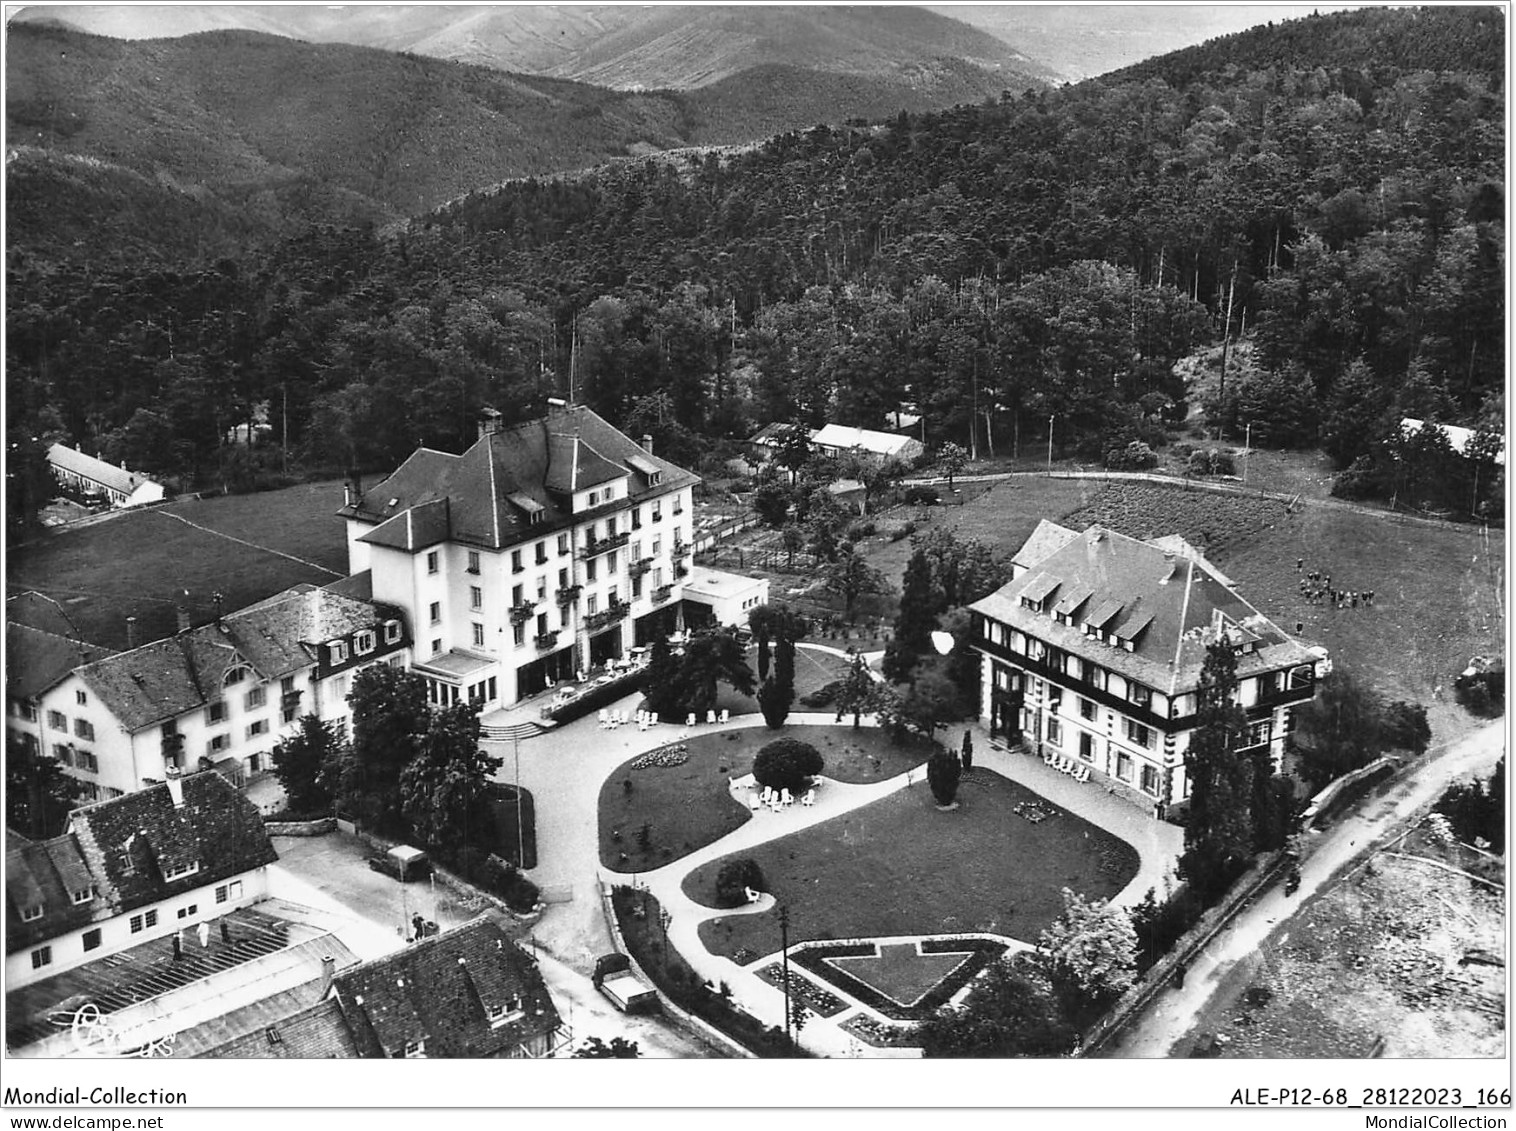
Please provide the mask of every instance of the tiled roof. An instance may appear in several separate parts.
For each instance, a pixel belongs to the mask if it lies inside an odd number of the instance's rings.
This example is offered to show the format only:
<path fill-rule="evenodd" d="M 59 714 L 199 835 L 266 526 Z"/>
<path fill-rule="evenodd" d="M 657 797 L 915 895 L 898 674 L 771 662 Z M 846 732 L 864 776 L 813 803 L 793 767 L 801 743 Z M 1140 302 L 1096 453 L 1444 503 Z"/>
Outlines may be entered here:
<path fill-rule="evenodd" d="M 491 1057 L 559 1028 L 559 1017 L 535 964 L 491 921 L 482 917 L 384 957 L 338 973 L 334 987 L 361 1057 L 401 1057 L 408 1042 L 424 1042 L 426 1056 L 434 1058 Z M 519 1009 L 508 1013 L 503 1024 L 492 1024 L 490 1009 L 519 1002 Z"/>
<path fill-rule="evenodd" d="M 70 819 L 69 834 L 23 851 L 50 847 L 66 857 L 72 844 L 92 879 L 101 904 L 112 915 L 264 866 L 278 859 L 255 806 L 218 773 L 204 772 L 185 776 L 180 783 L 185 804 L 176 808 L 168 784 L 161 784 L 75 810 Z M 71 902 L 50 904 L 40 923 L 48 926 L 45 938 L 59 933 L 58 924 L 71 909 Z M 7 951 L 26 945 L 15 936 L 20 916 L 10 915 L 7 922 Z M 193 873 L 165 881 L 163 871 L 192 864 L 198 866 Z M 34 860 L 26 861 L 34 876 L 39 872 Z M 12 863 L 7 853 L 8 883 Z M 61 878 L 55 891 L 63 891 Z"/>
<path fill-rule="evenodd" d="M 204 885 L 272 863 L 277 859 L 256 807 L 219 773 L 203 772 L 185 776 L 180 783 L 184 805 L 175 807 L 169 784 L 161 784 L 76 810 L 70 820 L 103 895 L 122 910 L 172 894 L 175 890 Z M 162 868 L 197 863 L 196 873 L 165 883 Z"/>
<path fill-rule="evenodd" d="M 23 625 L 57 635 L 75 638 L 79 636 L 78 630 L 61 605 L 55 600 L 35 591 L 26 591 L 7 598 L 6 605 L 6 623 Z"/>
<path fill-rule="evenodd" d="M 1257 650 L 1237 656 L 1238 677 L 1314 660 L 1313 655 L 1247 602 L 1198 554 L 1179 554 L 1172 543 L 1143 542 L 1100 527 L 1092 527 L 1036 561 L 1036 568 L 971 606 L 974 611 L 1173 696 L 1196 688 L 1208 645 L 1224 627 L 1236 643 L 1255 639 Z M 1067 625 L 1053 617 L 1066 594 L 1094 593 Z M 1107 634 L 1134 641 L 1133 651 L 1089 637 L 1082 626 L 1099 621 Z M 1039 613 L 1020 604 L 1023 594 L 1034 599 L 1053 598 Z"/>
<path fill-rule="evenodd" d="M 6 655 L 5 659 L 6 695 L 12 699 L 36 698 L 60 682 L 75 668 L 115 654 L 109 649 L 15 623 L 8 623 L 6 627 Z"/>
<path fill-rule="evenodd" d="M 698 477 L 650 453 L 585 407 L 555 409 L 548 417 L 485 435 L 462 455 L 455 456 L 423 449 L 416 452 L 389 477 L 366 491 L 358 501 L 341 509 L 338 514 L 373 525 L 362 540 L 414 552 L 447 540 L 499 549 L 572 525 L 572 493 L 625 477 L 631 502 L 695 483 Z M 654 487 L 649 467 L 662 477 Z M 617 510 L 627 502 L 617 499 Z"/>
<path fill-rule="evenodd" d="M 9 906 L 6 928 L 7 952 L 18 950 L 89 923 L 92 919 L 95 901 L 93 896 L 82 903 L 74 903 L 73 892 L 92 891 L 93 882 L 78 843 L 68 834 L 47 840 L 8 848 L 6 853 L 5 894 Z M 22 913 L 41 908 L 42 917 L 24 921 Z"/>
<path fill-rule="evenodd" d="M 79 667 L 78 672 L 127 731 L 134 732 L 192 710 L 221 697 L 222 680 L 229 669 L 245 662 L 265 681 L 281 678 L 313 664 L 320 643 L 345 636 L 381 618 L 374 605 L 328 590 L 302 584 L 223 618 L 220 624 L 211 624 Z"/>
<path fill-rule="evenodd" d="M 340 1004 L 335 998 L 327 998 L 270 1024 L 197 1054 L 205 1058 L 260 1059 L 309 1059 L 356 1058 L 359 1053 Z"/>
<path fill-rule="evenodd" d="M 141 473 L 131 472 L 125 469 L 56 442 L 49 448 L 47 460 L 55 466 L 80 475 L 129 496 L 140 486 L 154 481 Z"/>

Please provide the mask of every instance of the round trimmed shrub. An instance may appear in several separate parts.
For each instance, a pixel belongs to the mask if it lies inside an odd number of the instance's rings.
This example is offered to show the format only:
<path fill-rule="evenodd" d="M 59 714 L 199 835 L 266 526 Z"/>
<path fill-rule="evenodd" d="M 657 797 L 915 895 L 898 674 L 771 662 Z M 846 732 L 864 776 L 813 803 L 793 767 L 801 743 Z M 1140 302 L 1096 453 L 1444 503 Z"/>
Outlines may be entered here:
<path fill-rule="evenodd" d="M 753 773 L 758 784 L 778 790 L 787 788 L 792 794 L 801 792 L 809 786 L 810 779 L 824 770 L 824 761 L 818 750 L 810 744 L 793 738 L 781 738 L 764 746 L 758 751 L 753 764 Z"/>
<path fill-rule="evenodd" d="M 716 905 L 723 907 L 737 907 L 747 904 L 746 888 L 761 892 L 767 890 L 766 881 L 758 863 L 750 858 L 739 858 L 728 862 L 721 867 L 716 878 Z"/>

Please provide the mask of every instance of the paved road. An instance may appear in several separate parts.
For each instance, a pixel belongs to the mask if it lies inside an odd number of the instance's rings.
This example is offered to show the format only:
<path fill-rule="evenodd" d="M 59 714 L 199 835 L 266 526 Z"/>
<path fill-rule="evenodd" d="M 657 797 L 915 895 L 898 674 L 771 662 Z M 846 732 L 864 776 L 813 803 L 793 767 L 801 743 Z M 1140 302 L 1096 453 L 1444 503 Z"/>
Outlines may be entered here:
<path fill-rule="evenodd" d="M 1297 894 L 1288 897 L 1278 885 L 1241 913 L 1231 926 L 1211 943 L 1191 965 L 1183 989 L 1168 988 L 1151 1003 L 1141 1019 L 1103 1051 L 1103 1056 L 1125 1058 L 1159 1058 L 1171 1055 L 1178 1039 L 1188 1032 L 1224 983 L 1236 963 L 1257 951 L 1267 937 L 1302 907 L 1310 896 L 1327 887 L 1334 876 L 1434 800 L 1456 779 L 1487 775 L 1505 751 L 1505 720 L 1487 725 L 1431 755 L 1386 796 L 1373 799 L 1360 811 L 1315 839 L 1301 868 L 1301 885 Z"/>

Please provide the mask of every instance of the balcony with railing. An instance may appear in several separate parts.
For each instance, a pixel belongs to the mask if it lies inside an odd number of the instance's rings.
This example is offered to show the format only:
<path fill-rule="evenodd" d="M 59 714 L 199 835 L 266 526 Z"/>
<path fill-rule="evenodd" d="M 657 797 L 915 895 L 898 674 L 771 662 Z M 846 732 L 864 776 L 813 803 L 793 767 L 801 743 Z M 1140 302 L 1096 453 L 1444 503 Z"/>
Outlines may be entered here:
<path fill-rule="evenodd" d="M 651 593 L 651 600 L 654 605 L 659 605 L 669 600 L 673 592 L 673 585 L 669 584 L 653 589 Z"/>
<path fill-rule="evenodd" d="M 582 551 L 582 557 L 586 559 L 608 552 L 626 545 L 630 538 L 630 531 L 625 531 L 599 539 L 587 539 Z"/>
<path fill-rule="evenodd" d="M 582 585 L 575 584 L 561 589 L 556 593 L 556 603 L 561 608 L 567 608 L 575 602 L 582 591 Z"/>
<path fill-rule="evenodd" d="M 594 632 L 612 625 L 624 619 L 630 608 L 625 603 L 617 602 L 598 612 L 588 615 L 585 619 L 585 624 L 587 631 Z"/>
<path fill-rule="evenodd" d="M 647 573 L 652 567 L 654 560 L 652 557 L 644 557 L 632 562 L 628 566 L 628 572 L 630 577 L 635 579 L 640 577 Z"/>
<path fill-rule="evenodd" d="M 536 607 L 534 603 L 528 602 L 523 602 L 511 607 L 509 611 L 509 620 L 512 625 L 520 625 L 530 620 L 536 614 Z"/>
<path fill-rule="evenodd" d="M 541 651 L 547 651 L 556 647 L 559 637 L 559 632 L 556 630 L 535 635 L 534 640 L 536 648 Z"/>

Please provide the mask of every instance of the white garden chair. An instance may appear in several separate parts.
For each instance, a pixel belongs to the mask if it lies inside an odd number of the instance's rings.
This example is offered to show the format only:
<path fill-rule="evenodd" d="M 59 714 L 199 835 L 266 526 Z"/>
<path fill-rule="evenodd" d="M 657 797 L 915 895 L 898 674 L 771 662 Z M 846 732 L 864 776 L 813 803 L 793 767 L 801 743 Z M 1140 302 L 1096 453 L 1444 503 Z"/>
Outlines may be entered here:
<path fill-rule="evenodd" d="M 816 789 L 813 787 L 807 791 L 802 800 L 802 804 L 808 807 L 813 805 L 815 799 Z"/>
<path fill-rule="evenodd" d="M 729 722 L 730 718 L 730 709 L 723 709 L 720 713 L 719 720 L 720 723 L 725 724 Z"/>
<path fill-rule="evenodd" d="M 717 720 L 717 713 L 712 709 L 707 711 L 706 722 L 709 725 L 714 725 Z"/>
<path fill-rule="evenodd" d="M 696 715 L 693 713 L 688 713 L 685 726 L 692 727 L 696 724 Z"/>

